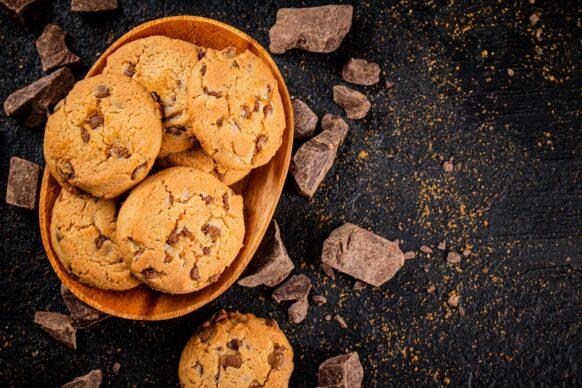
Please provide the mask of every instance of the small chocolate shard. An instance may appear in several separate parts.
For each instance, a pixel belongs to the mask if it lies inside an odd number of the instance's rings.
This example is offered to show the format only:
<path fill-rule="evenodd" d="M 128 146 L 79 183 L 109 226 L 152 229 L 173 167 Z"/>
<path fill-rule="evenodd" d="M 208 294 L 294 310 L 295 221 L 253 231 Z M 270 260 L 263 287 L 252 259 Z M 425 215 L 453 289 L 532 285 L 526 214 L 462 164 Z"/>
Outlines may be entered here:
<path fill-rule="evenodd" d="M 76 335 L 77 329 L 72 325 L 71 318 L 63 314 L 52 312 L 35 312 L 34 323 L 36 324 L 53 338 L 67 347 L 74 350 L 77 348 L 76 339 Z"/>
<path fill-rule="evenodd" d="M 98 112 L 92 114 L 89 118 L 87 122 L 91 128 L 92 129 L 94 130 L 104 125 L 104 118 L 102 114 Z"/>
<path fill-rule="evenodd" d="M 207 87 L 203 87 L 203 91 L 206 95 L 218 98 L 221 98 L 222 96 L 222 92 L 218 91 L 209 90 Z"/>
<path fill-rule="evenodd" d="M 378 64 L 361 59 L 350 58 L 348 62 L 344 66 L 342 70 L 342 78 L 347 82 L 360 85 L 372 85 L 379 82 L 380 68 Z"/>
<path fill-rule="evenodd" d="M 454 166 L 452 162 L 450 161 L 446 161 L 444 162 L 443 163 L 443 170 L 448 173 L 453 172 L 454 168 Z"/>
<path fill-rule="evenodd" d="M 279 344 L 275 343 L 274 348 L 270 355 L 268 357 L 268 362 L 271 369 L 277 370 L 279 369 L 283 366 L 284 362 L 284 354 L 285 348 Z"/>
<path fill-rule="evenodd" d="M 290 274 L 294 267 L 293 263 L 289 256 L 281 238 L 279 226 L 275 220 L 272 220 L 270 225 L 247 271 L 248 275 L 239 280 L 238 284 L 245 287 L 256 287 L 260 285 L 265 285 L 269 287 L 273 287 L 279 284 Z"/>
<path fill-rule="evenodd" d="M 198 333 L 201 342 L 206 343 L 210 338 L 214 332 L 214 330 L 211 325 L 207 322 L 203 324 L 203 325 L 199 330 L 199 335 Z"/>
<path fill-rule="evenodd" d="M 416 257 L 416 253 L 413 251 L 408 251 L 404 253 L 404 256 L 405 260 L 414 259 Z"/>
<path fill-rule="evenodd" d="M 337 315 L 334 315 L 333 319 L 338 323 L 340 327 L 344 329 L 348 328 L 348 326 L 345 321 L 340 315 L 336 314 Z"/>
<path fill-rule="evenodd" d="M 44 29 L 42 34 L 35 42 L 41 61 L 43 71 L 48 72 L 59 67 L 75 64 L 79 62 L 80 58 L 71 52 L 67 47 L 65 41 L 65 33 L 58 25 L 52 24 L 48 24 Z"/>
<path fill-rule="evenodd" d="M 298 139 L 304 139 L 312 136 L 316 128 L 317 123 L 318 119 L 317 115 L 311 110 L 309 106 L 299 99 L 294 99 L 292 103 L 293 107 L 294 117 L 294 137 Z"/>
<path fill-rule="evenodd" d="M 61 388 L 98 388 L 101 386 L 102 380 L 103 375 L 101 370 L 97 369 L 92 371 L 85 375 L 78 377 L 71 381 L 61 386 Z"/>
<path fill-rule="evenodd" d="M 442 241 L 437 245 L 437 249 L 442 251 L 446 250 L 446 243 L 445 241 Z"/>
<path fill-rule="evenodd" d="M 117 374 L 120 370 L 121 368 L 121 364 L 119 362 L 115 362 L 112 368 L 113 373 Z"/>
<path fill-rule="evenodd" d="M 334 134 L 336 141 L 338 147 L 342 145 L 344 140 L 347 135 L 349 128 L 348 124 L 339 116 L 333 115 L 328 113 L 323 116 L 321 123 L 322 130 L 325 131 L 329 130 Z"/>
<path fill-rule="evenodd" d="M 214 200 L 214 198 L 210 195 L 206 195 L 200 194 L 201 199 L 203 200 L 206 205 L 207 205 L 211 204 Z"/>
<path fill-rule="evenodd" d="M 359 291 L 366 288 L 367 286 L 368 285 L 364 282 L 357 280 L 354 282 L 353 289 L 355 291 Z"/>
<path fill-rule="evenodd" d="M 79 329 L 85 329 L 110 317 L 110 316 L 97 310 L 86 304 L 75 296 L 63 283 L 61 286 L 61 295 L 68 309 L 73 326 Z"/>
<path fill-rule="evenodd" d="M 270 51 L 275 54 L 281 54 L 293 48 L 298 48 L 312 52 L 325 53 L 334 51 L 338 48 L 350 29 L 352 21 L 353 9 L 352 5 L 328 5 L 319 7 L 303 8 L 283 8 L 278 10 L 275 23 L 269 31 Z"/>
<path fill-rule="evenodd" d="M 297 324 L 305 320 L 307 316 L 309 307 L 309 303 L 308 302 L 307 297 L 305 297 L 293 303 L 288 309 L 288 316 L 290 323 Z"/>
<path fill-rule="evenodd" d="M 57 103 L 63 99 L 74 85 L 75 81 L 74 77 L 70 70 L 66 67 L 58 70 L 34 82 L 29 85 L 10 94 L 4 102 L 4 110 L 7 116 L 14 117 L 21 117 L 25 118 L 25 124 L 30 127 L 34 127 L 39 125 L 46 120 L 48 114 Z"/>
<path fill-rule="evenodd" d="M 201 229 L 204 234 L 210 236 L 210 237 L 213 241 L 217 240 L 220 236 L 221 232 L 220 228 L 216 226 L 208 224 L 204 224 Z"/>
<path fill-rule="evenodd" d="M 11 205 L 29 209 L 34 209 L 36 205 L 37 191 L 41 169 L 37 164 L 18 157 L 12 157 L 10 160 L 10 167 L 6 195 L 6 202 Z"/>
<path fill-rule="evenodd" d="M 424 245 L 419 248 L 420 251 L 426 254 L 432 254 L 433 252 L 433 250 L 429 247 L 425 245 Z"/>
<path fill-rule="evenodd" d="M 129 63 L 128 63 L 125 68 L 123 72 L 123 74 L 127 76 L 128 77 L 132 77 L 135 73 L 136 68 L 135 64 Z"/>
<path fill-rule="evenodd" d="M 380 286 L 393 277 L 404 264 L 405 258 L 397 243 L 385 239 L 369 231 L 347 222 L 342 226 L 334 230 L 324 242 L 321 261 L 335 269 L 374 286 Z"/>
<path fill-rule="evenodd" d="M 242 347 L 242 340 L 238 339 L 234 338 L 236 339 L 233 339 L 227 343 L 227 347 L 236 351 L 238 351 L 240 347 L 241 345 Z"/>
<path fill-rule="evenodd" d="M 295 275 L 291 277 L 284 283 L 275 290 L 272 295 L 273 299 L 278 303 L 281 303 L 283 301 L 290 301 L 299 300 L 307 297 L 311 288 L 311 281 L 305 275 L 301 274 L 299 275 Z"/>
<path fill-rule="evenodd" d="M 238 369 L 242 366 L 242 359 L 240 353 L 235 353 L 237 354 L 228 354 L 223 356 L 221 360 L 222 367 L 225 369 L 229 367 L 235 368 Z"/>
<path fill-rule="evenodd" d="M 395 84 L 393 81 L 386 81 L 385 83 L 385 87 L 389 90 L 394 88 Z"/>
<path fill-rule="evenodd" d="M 452 264 L 456 264 L 460 263 L 461 259 L 461 255 L 456 252 L 455 252 L 452 251 L 447 254 L 447 259 L 446 257 L 447 262 Z"/>
<path fill-rule="evenodd" d="M 71 12 L 96 12 L 116 10 L 118 6 L 117 0 L 71 0 Z"/>
<path fill-rule="evenodd" d="M 313 295 L 311 298 L 315 305 L 319 307 L 327 303 L 327 298 L 321 295 Z"/>
<path fill-rule="evenodd" d="M 95 89 L 93 93 L 94 96 L 98 98 L 105 98 L 109 96 L 110 95 L 110 91 L 108 86 L 106 85 L 98 85 Z"/>
<path fill-rule="evenodd" d="M 357 352 L 352 352 L 342 355 L 336 356 L 325 361 L 319 366 L 318 375 L 318 387 L 324 387 L 351 388 L 361 388 L 364 375 L 364 371 Z"/>
<path fill-rule="evenodd" d="M 447 299 L 447 304 L 451 307 L 459 307 L 460 297 L 457 292 L 457 291 L 454 290 L 449 293 L 448 301 Z"/>
<path fill-rule="evenodd" d="M 337 85 L 333 87 L 333 100 L 344 109 L 348 118 L 358 120 L 365 117 L 370 109 L 371 104 L 365 95 L 357 91 L 342 85 Z"/>
<path fill-rule="evenodd" d="M 269 116 L 273 111 L 273 108 L 269 101 L 263 108 L 263 113 L 265 117 Z"/>
<path fill-rule="evenodd" d="M 338 147 L 343 141 L 347 132 L 343 126 L 339 125 L 334 125 L 303 144 L 296 153 L 293 158 L 291 168 L 291 173 L 294 178 L 298 192 L 302 195 L 308 197 L 312 197 L 316 191 L 335 161 Z M 324 116 L 326 124 L 330 121 Z"/>
<path fill-rule="evenodd" d="M 132 155 L 131 154 L 127 148 L 123 146 L 119 145 L 115 144 L 117 145 L 112 146 L 109 151 L 109 155 L 112 157 L 119 158 L 128 158 Z"/>

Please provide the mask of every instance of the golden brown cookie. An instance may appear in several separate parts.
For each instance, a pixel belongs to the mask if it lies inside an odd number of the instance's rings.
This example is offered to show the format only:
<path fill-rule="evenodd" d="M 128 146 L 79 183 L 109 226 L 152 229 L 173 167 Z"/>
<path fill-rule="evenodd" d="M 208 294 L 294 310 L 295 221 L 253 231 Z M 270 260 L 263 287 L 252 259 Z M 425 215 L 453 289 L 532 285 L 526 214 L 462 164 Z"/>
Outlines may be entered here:
<path fill-rule="evenodd" d="M 129 264 L 135 276 L 153 288 L 163 292 L 178 294 L 193 292 L 207 286 L 217 280 L 226 267 L 234 260 L 242 246 L 244 234 L 243 203 L 242 197 L 234 194 L 230 188 L 210 174 L 188 167 L 172 167 L 150 176 L 132 191 L 120 210 L 118 218 L 117 237 L 123 257 Z"/>
<path fill-rule="evenodd" d="M 187 111 L 187 99 L 186 86 L 193 67 L 198 61 L 198 48 L 192 44 L 184 41 L 163 36 L 152 36 L 130 42 L 122 46 L 107 58 L 107 64 L 102 73 L 112 73 L 123 74 L 130 77 L 145 87 L 159 102 L 162 110 L 164 125 L 164 133 L 160 152 L 160 156 L 182 151 L 190 148 L 193 135 L 190 126 L 190 121 Z"/>
<path fill-rule="evenodd" d="M 206 152 L 218 162 L 227 168 L 243 170 L 250 169 L 266 164 L 272 157 L 280 146 L 285 126 L 285 117 L 277 82 L 266 63 L 249 51 L 238 53 L 232 48 L 221 51 L 208 49 L 205 55 L 195 66 L 188 85 L 189 103 L 193 131 Z"/>
<path fill-rule="evenodd" d="M 192 167 L 211 174 L 227 185 L 231 185 L 239 181 L 249 174 L 251 170 L 237 170 L 226 168 L 218 163 L 203 150 L 198 142 L 195 142 L 195 145 L 189 149 L 181 152 L 169 154 L 165 158 L 160 159 L 162 166 L 181 166 Z"/>
<path fill-rule="evenodd" d="M 157 104 L 146 90 L 136 82 L 125 76 L 114 74 L 104 74 L 79 81 L 64 100 L 59 103 L 47 121 L 44 139 L 44 154 L 47 165 L 54 178 L 66 189 L 71 190 L 75 187 L 101 198 L 113 198 L 140 182 L 147 175 L 159 152 L 162 134 L 161 116 Z"/>
<path fill-rule="evenodd" d="M 183 350 L 179 366 L 179 380 L 182 387 L 259 388 L 286 388 L 293 369 L 293 350 L 286 337 L 275 321 L 256 317 L 251 314 L 244 314 L 222 310 L 209 321 L 204 323 L 190 339 Z"/>
<path fill-rule="evenodd" d="M 106 290 L 127 290 L 135 287 L 140 283 L 132 275 L 128 265 L 124 261 L 121 256 L 115 239 L 116 221 L 116 204 L 114 200 L 101 200 L 86 194 L 76 195 L 62 189 L 53 207 L 50 230 L 52 245 L 66 270 L 84 284 Z"/>

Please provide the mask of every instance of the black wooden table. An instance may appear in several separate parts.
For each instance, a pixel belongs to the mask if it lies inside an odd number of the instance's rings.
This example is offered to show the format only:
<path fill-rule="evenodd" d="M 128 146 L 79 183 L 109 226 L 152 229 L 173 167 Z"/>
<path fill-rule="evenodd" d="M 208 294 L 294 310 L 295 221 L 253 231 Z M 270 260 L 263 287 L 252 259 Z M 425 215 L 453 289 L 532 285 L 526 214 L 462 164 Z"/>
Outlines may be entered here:
<path fill-rule="evenodd" d="M 350 121 L 350 131 L 328 176 L 312 201 L 298 196 L 289 178 L 276 214 L 286 244 L 299 272 L 307 275 L 314 283 L 314 293 L 326 295 L 330 302 L 319 308 L 312 306 L 304 324 L 289 325 L 285 307 L 274 303 L 267 288 L 247 289 L 236 286 L 202 310 L 173 321 L 149 323 L 110 319 L 80 334 L 77 352 L 58 345 L 32 323 L 35 310 L 66 311 L 59 294 L 60 283 L 52 270 L 41 245 L 36 213 L 0 204 L 0 386 L 55 386 L 98 367 L 104 370 L 104 384 L 114 386 L 176 385 L 179 354 L 194 329 L 220 307 L 276 318 L 289 337 L 296 354 L 292 387 L 314 387 L 319 362 L 345 351 L 358 351 L 365 369 L 365 386 L 416 385 L 533 385 L 573 386 L 581 384 L 582 327 L 582 243 L 580 92 L 580 18 L 574 1 L 503 2 L 467 1 L 383 1 L 355 2 L 354 26 L 338 51 L 327 55 L 294 51 L 276 57 L 292 95 L 305 100 L 320 117 L 326 112 L 343 113 L 332 101 L 332 86 L 341 83 L 340 68 L 351 56 L 378 62 L 383 70 L 381 84 L 358 88 L 372 100 L 371 113 L 362 121 Z M 44 19 L 61 25 L 69 34 L 69 47 L 84 60 L 75 75 L 80 79 L 102 51 L 115 39 L 141 23 L 167 15 L 188 14 L 211 17 L 234 25 L 268 47 L 268 30 L 279 7 L 316 5 L 317 1 L 243 2 L 120 0 L 120 11 L 98 15 L 71 15 L 68 0 L 58 0 Z M 443 239 L 456 252 L 470 246 L 473 253 L 457 266 L 446 263 L 444 251 L 428 256 L 421 254 L 381 288 L 352 291 L 353 279 L 340 275 L 332 282 L 318 269 L 322 242 L 332 229 L 349 220 L 390 239 L 402 239 L 403 250 L 415 250 L 422 245 L 433 246 Z M 42 22 L 27 30 L 3 11 L 0 17 L 0 98 L 43 75 L 33 41 L 44 27 Z M 31 129 L 0 115 L 0 195 L 5 194 L 9 157 L 16 155 L 42 163 L 42 129 Z M 446 304 L 451 291 L 459 293 L 462 312 Z M 323 317 L 338 313 L 350 327 L 343 329 Z M 445 174 L 442 163 L 452 157 L 456 170 Z M 528 17 L 537 11 L 541 19 L 533 26 Z M 111 369 L 116 361 L 122 365 L 117 375 Z M 385 79 L 396 84 L 390 91 L 384 85 Z"/>

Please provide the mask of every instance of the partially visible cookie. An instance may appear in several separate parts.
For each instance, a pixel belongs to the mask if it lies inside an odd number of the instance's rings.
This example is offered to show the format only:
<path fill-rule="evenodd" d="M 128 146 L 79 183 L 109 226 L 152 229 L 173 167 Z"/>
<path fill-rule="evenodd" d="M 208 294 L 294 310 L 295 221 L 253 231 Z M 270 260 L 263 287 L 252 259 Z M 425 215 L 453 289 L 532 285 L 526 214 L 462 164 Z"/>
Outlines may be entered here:
<path fill-rule="evenodd" d="M 140 283 L 132 275 L 128 265 L 124 261 L 121 256 L 115 239 L 116 221 L 116 204 L 114 200 L 101 200 L 86 194 L 76 195 L 62 189 L 53 207 L 50 229 L 52 245 L 66 270 L 81 282 L 90 286 L 107 290 L 127 290 L 135 287 Z"/>
<path fill-rule="evenodd" d="M 187 111 L 187 99 L 186 86 L 193 67 L 198 61 L 198 52 L 197 47 L 190 43 L 184 41 L 163 36 L 151 36 L 125 44 L 107 58 L 107 65 L 102 72 L 123 74 L 135 80 L 145 87 L 159 101 L 162 111 L 164 126 L 164 133 L 160 152 L 160 156 L 182 151 L 190 148 L 193 135 L 190 126 L 190 121 Z"/>
<path fill-rule="evenodd" d="M 204 323 L 190 339 L 183 350 L 179 365 L 179 379 L 181 387 L 212 387 L 229 388 L 249 387 L 286 388 L 293 369 L 293 350 L 286 337 L 275 321 L 256 317 L 251 314 L 244 314 L 222 310 L 209 321 Z"/>
<path fill-rule="evenodd" d="M 211 174 L 227 185 L 231 185 L 242 179 L 249 174 L 251 170 L 237 170 L 226 168 L 218 163 L 203 150 L 197 141 L 194 146 L 187 150 L 181 152 L 169 154 L 165 158 L 161 159 L 162 165 L 171 166 L 181 166 L 192 167 Z"/>
<path fill-rule="evenodd" d="M 121 207 L 118 218 L 117 237 L 122 254 L 135 276 L 153 288 L 166 293 L 179 294 L 192 292 L 207 286 L 217 280 L 226 267 L 232 263 L 242 246 L 244 234 L 243 203 L 242 197 L 234 194 L 230 188 L 210 174 L 188 167 L 171 167 L 149 177 L 132 191 Z"/>
<path fill-rule="evenodd" d="M 188 85 L 189 107 L 192 118 L 192 129 L 205 151 L 218 162 L 227 168 L 243 170 L 257 167 L 266 164 L 276 152 L 280 145 L 285 127 L 285 116 L 277 82 L 267 64 L 248 50 L 239 54 L 232 48 L 221 51 L 208 49 L 205 55 L 195 66 Z"/>
<path fill-rule="evenodd" d="M 55 111 L 47 120 L 44 139 L 44 154 L 47 165 L 54 178 L 66 189 L 71 190 L 75 187 L 101 198 L 114 198 L 141 181 L 147 175 L 159 152 L 162 134 L 161 116 L 157 104 L 143 87 L 128 77 L 116 74 L 104 74 L 79 81 L 69 93 L 67 97 L 55 107 Z"/>

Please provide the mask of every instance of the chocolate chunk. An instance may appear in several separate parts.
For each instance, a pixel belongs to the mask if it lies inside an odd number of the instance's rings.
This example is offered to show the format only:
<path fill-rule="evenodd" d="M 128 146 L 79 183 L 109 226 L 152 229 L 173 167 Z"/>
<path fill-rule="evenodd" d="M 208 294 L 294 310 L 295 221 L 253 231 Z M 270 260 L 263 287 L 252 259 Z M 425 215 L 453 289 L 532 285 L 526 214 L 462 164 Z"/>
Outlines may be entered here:
<path fill-rule="evenodd" d="M 321 295 L 314 295 L 311 297 L 312 301 L 317 305 L 315 306 L 320 306 L 327 303 L 327 298 Z"/>
<path fill-rule="evenodd" d="M 235 339 L 237 338 L 233 339 L 227 343 L 227 347 L 236 351 L 238 351 L 240 347 L 241 345 L 242 347 L 242 341 L 239 339 Z"/>
<path fill-rule="evenodd" d="M 270 355 L 268 357 L 268 362 L 271 369 L 279 370 L 283 365 L 284 363 L 284 355 L 285 347 L 275 343 L 274 348 Z"/>
<path fill-rule="evenodd" d="M 321 260 L 335 269 L 374 286 L 380 286 L 393 277 L 404 264 L 404 255 L 396 242 L 392 242 L 350 223 L 347 223 L 333 231 L 325 241 L 323 247 Z"/>
<path fill-rule="evenodd" d="M 278 303 L 285 301 L 289 301 L 302 299 L 307 297 L 311 288 L 311 281 L 305 275 L 301 274 L 299 275 L 295 275 L 291 277 L 284 283 L 275 290 L 272 295 L 273 299 Z"/>
<path fill-rule="evenodd" d="M 131 154 L 127 148 L 123 146 L 119 145 L 116 144 L 111 147 L 109 151 L 109 155 L 112 157 L 121 158 L 128 158 L 132 155 Z"/>
<path fill-rule="evenodd" d="M 23 23 L 27 21 L 31 16 L 36 15 L 40 12 L 40 7 L 46 0 L 0 0 L 1 4 L 9 11 L 15 16 L 17 16 Z"/>
<path fill-rule="evenodd" d="M 319 367 L 318 374 L 318 387 L 326 387 L 331 386 L 339 388 L 361 388 L 364 375 L 364 371 L 359 359 L 358 353 L 353 352 L 337 356 L 324 361 Z"/>
<path fill-rule="evenodd" d="M 449 252 L 446 259 L 448 263 L 456 264 L 460 263 L 461 259 L 461 255 L 460 255 L 456 252 Z"/>
<path fill-rule="evenodd" d="M 335 161 L 338 147 L 342 143 L 346 133 L 343 126 L 336 125 L 326 130 L 303 144 L 296 153 L 293 158 L 291 168 L 291 173 L 294 178 L 298 192 L 303 196 L 312 197 L 316 191 Z M 326 120 L 327 115 L 323 117 L 327 125 L 329 118 Z M 324 121 L 322 119 L 322 126 Z"/>
<path fill-rule="evenodd" d="M 62 68 L 38 80 L 27 86 L 12 93 L 4 102 L 4 110 L 7 115 L 13 117 L 25 117 L 25 124 L 30 127 L 34 127 L 39 125 L 46 120 L 47 114 L 58 102 L 64 98 L 73 86 L 75 82 L 74 76 L 68 68 Z"/>
<path fill-rule="evenodd" d="M 104 118 L 102 114 L 97 112 L 97 113 L 92 114 L 89 118 L 87 122 L 91 128 L 92 129 L 94 130 L 104 125 Z"/>
<path fill-rule="evenodd" d="M 118 8 L 117 0 L 71 0 L 71 12 L 94 12 L 114 10 Z"/>
<path fill-rule="evenodd" d="M 294 265 L 289 256 L 281 238 L 279 226 L 275 220 L 272 220 L 266 233 L 247 271 L 248 275 L 239 280 L 238 284 L 245 287 L 255 287 L 261 285 L 265 285 L 269 287 L 273 287 L 281 283 L 290 273 L 293 269 Z"/>
<path fill-rule="evenodd" d="M 242 359 L 240 353 L 235 353 L 237 354 L 229 354 L 222 357 L 221 362 L 224 369 L 228 367 L 230 367 L 238 369 L 242 366 Z"/>
<path fill-rule="evenodd" d="M 52 24 L 48 24 L 39 38 L 35 42 L 38 51 L 41 58 L 41 62 L 43 71 L 48 72 L 59 67 L 78 63 L 81 59 L 71 52 L 67 47 L 65 41 L 65 33 L 58 25 Z"/>
<path fill-rule="evenodd" d="M 6 200 L 8 204 L 29 209 L 34 209 L 36 204 L 37 189 L 41 170 L 40 166 L 34 163 L 18 157 L 12 157 L 10 160 L 10 167 L 8 181 L 7 185 Z"/>
<path fill-rule="evenodd" d="M 272 53 L 281 54 L 292 48 L 297 48 L 313 52 L 328 53 L 336 50 L 349 31 L 352 23 L 353 7 L 349 5 L 329 5 L 325 6 L 306 8 L 283 8 L 278 10 L 275 24 L 269 31 L 270 44 L 269 48 Z"/>
<path fill-rule="evenodd" d="M 341 117 L 334 115 L 328 113 L 324 115 L 321 122 L 321 126 L 323 131 L 329 130 L 334 134 L 336 141 L 338 147 L 342 145 L 345 138 L 348 132 L 349 128 L 348 124 Z"/>
<path fill-rule="evenodd" d="M 348 326 L 343 318 L 337 314 L 335 315 L 334 315 L 333 319 L 338 323 L 341 328 L 346 329 Z"/>
<path fill-rule="evenodd" d="M 363 85 L 372 85 L 379 82 L 380 68 L 378 64 L 361 59 L 350 58 L 348 62 L 344 66 L 342 70 L 342 77 L 345 81 L 356 84 Z"/>
<path fill-rule="evenodd" d="M 127 76 L 128 77 L 132 77 L 135 73 L 135 65 L 131 63 L 128 63 L 125 68 L 123 72 L 123 74 Z"/>
<path fill-rule="evenodd" d="M 348 87 L 340 85 L 333 86 L 333 95 L 334 101 L 344 109 L 348 118 L 356 120 L 364 118 L 370 109 L 371 105 L 365 95 Z"/>
<path fill-rule="evenodd" d="M 303 139 L 312 136 L 315 130 L 317 124 L 318 118 L 316 114 L 309 108 L 309 106 L 299 99 L 294 99 L 292 103 L 293 107 L 294 117 L 294 137 L 298 139 Z"/>
<path fill-rule="evenodd" d="M 209 323 L 205 323 L 199 330 L 199 335 L 200 341 L 204 343 L 208 342 L 208 341 L 214 332 L 214 330 L 210 324 Z"/>
<path fill-rule="evenodd" d="M 110 95 L 110 91 L 108 86 L 106 85 L 98 85 L 94 91 L 93 95 L 98 98 L 105 98 L 109 96 Z"/>
<path fill-rule="evenodd" d="M 255 146 L 256 150 L 256 152 L 260 152 L 263 148 L 268 139 L 268 137 L 264 135 L 261 135 L 257 137 Z"/>
<path fill-rule="evenodd" d="M 35 314 L 34 321 L 37 325 L 57 341 L 71 349 L 75 350 L 77 346 L 76 341 L 76 333 L 77 329 L 72 325 L 71 318 L 63 314 L 52 312 L 36 312 Z"/>
<path fill-rule="evenodd" d="M 308 312 L 309 306 L 308 302 L 307 297 L 305 297 L 293 303 L 288 309 L 288 313 L 289 321 L 294 324 L 297 324 L 303 321 L 306 317 Z"/>
<path fill-rule="evenodd" d="M 71 320 L 73 326 L 79 329 L 84 329 L 89 327 L 110 317 L 110 316 L 95 309 L 86 304 L 75 296 L 63 283 L 61 286 L 61 295 L 69 311 Z"/>
<path fill-rule="evenodd" d="M 78 377 L 71 381 L 61 386 L 61 388 L 98 388 L 101 386 L 102 380 L 103 375 L 101 370 L 97 369 L 92 371 L 85 375 Z"/>

